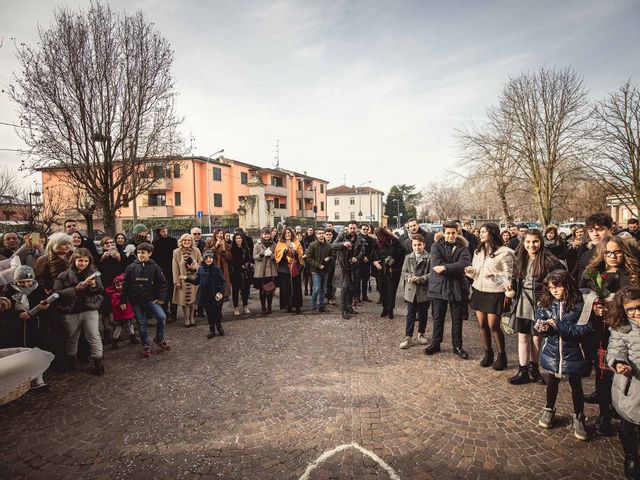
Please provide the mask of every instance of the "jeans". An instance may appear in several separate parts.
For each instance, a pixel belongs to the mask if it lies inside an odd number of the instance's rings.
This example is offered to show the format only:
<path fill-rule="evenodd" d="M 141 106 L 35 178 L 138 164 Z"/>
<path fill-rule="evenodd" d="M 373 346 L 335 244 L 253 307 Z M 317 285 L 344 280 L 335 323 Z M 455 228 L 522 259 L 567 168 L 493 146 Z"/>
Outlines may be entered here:
<path fill-rule="evenodd" d="M 312 280 L 312 285 L 313 285 L 311 301 L 312 305 L 312 309 L 316 309 L 319 300 L 319 307 L 324 307 L 325 301 L 325 293 L 327 282 L 328 272 L 325 271 L 321 272 L 311 272 Z"/>
<path fill-rule="evenodd" d="M 243 306 L 246 307 L 248 303 L 249 292 L 250 286 L 248 279 L 248 275 L 246 276 L 241 273 L 232 275 L 231 281 L 232 285 L 232 300 L 234 308 L 238 308 L 239 304 L 239 296 L 241 297 Z M 205 308 L 206 311 L 206 305 Z"/>
<path fill-rule="evenodd" d="M 102 342 L 99 331 L 99 315 L 97 310 L 89 310 L 84 312 L 64 314 L 64 325 L 67 337 L 65 354 L 76 356 L 78 348 L 78 342 L 82 328 L 84 328 L 84 334 L 89 345 L 92 358 L 102 358 L 103 351 L 102 348 Z"/>
<path fill-rule="evenodd" d="M 353 289 L 352 285 L 345 282 L 341 289 L 341 305 L 342 311 L 346 311 L 352 308 L 353 298 Z"/>
<path fill-rule="evenodd" d="M 405 335 L 409 337 L 413 337 L 416 315 L 417 315 L 419 324 L 418 329 L 418 334 L 424 334 L 426 330 L 429 302 L 418 302 L 414 300 L 414 302 L 406 302 L 407 306 L 406 326 Z"/>
<path fill-rule="evenodd" d="M 452 322 L 452 327 L 451 331 L 453 347 L 462 348 L 462 328 L 463 302 L 458 302 L 439 299 L 432 299 L 433 311 L 433 343 L 438 345 L 442 342 L 444 330 L 444 324 L 448 306 L 450 306 Z"/>
<path fill-rule="evenodd" d="M 152 315 L 157 320 L 156 333 L 156 340 L 160 342 L 165 339 L 165 329 L 166 315 L 161 305 L 157 304 L 152 301 L 148 301 L 142 304 L 132 304 L 140 335 L 140 341 L 143 346 L 149 346 L 149 342 L 147 330 L 147 314 Z"/>

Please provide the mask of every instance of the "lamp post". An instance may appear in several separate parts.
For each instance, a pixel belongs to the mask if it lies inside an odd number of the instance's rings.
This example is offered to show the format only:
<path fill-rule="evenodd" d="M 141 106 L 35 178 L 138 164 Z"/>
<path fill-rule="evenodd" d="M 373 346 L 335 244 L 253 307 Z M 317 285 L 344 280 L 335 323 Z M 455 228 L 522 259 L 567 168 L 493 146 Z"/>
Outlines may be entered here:
<path fill-rule="evenodd" d="M 397 227 L 399 230 L 400 226 L 400 220 L 401 216 L 400 209 L 400 204 L 398 199 L 395 199 L 395 200 L 397 207 Z"/>
<path fill-rule="evenodd" d="M 29 220 L 31 231 L 35 230 L 35 226 L 36 220 L 38 215 L 37 210 L 39 198 L 41 194 L 37 189 L 33 192 L 28 192 L 29 198 Z M 32 201 L 32 197 L 35 197 L 35 202 Z"/>
<path fill-rule="evenodd" d="M 315 186 L 313 187 L 314 197 L 314 208 L 313 206 L 314 214 L 314 230 L 317 229 L 317 218 L 318 214 L 317 203 L 317 187 Z"/>
<path fill-rule="evenodd" d="M 210 181 L 208 169 L 209 161 L 215 156 L 223 153 L 225 149 L 222 149 L 212 154 L 207 157 L 207 163 L 205 167 L 205 177 L 207 189 L 207 208 L 208 226 L 209 230 L 208 233 L 211 233 L 211 227 L 212 229 L 211 220 L 211 208 L 210 203 L 211 203 L 209 187 Z"/>
<path fill-rule="evenodd" d="M 358 218 L 360 224 L 361 223 L 362 217 L 362 210 L 361 191 L 361 187 L 372 182 L 373 181 L 369 180 L 358 185 L 357 190 L 358 197 L 359 203 L 359 210 L 358 214 L 359 220 Z"/>

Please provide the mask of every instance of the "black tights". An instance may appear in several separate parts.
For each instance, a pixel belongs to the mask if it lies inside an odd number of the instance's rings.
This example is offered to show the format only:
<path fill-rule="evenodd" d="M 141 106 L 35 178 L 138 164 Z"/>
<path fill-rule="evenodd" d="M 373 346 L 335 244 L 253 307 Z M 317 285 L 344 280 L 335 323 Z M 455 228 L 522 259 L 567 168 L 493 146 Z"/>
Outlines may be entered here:
<path fill-rule="evenodd" d="M 604 370 L 598 366 L 596 369 L 596 378 L 595 383 L 596 391 L 599 407 L 599 414 L 602 416 L 609 417 L 611 416 L 612 402 L 612 395 L 611 393 L 614 374 L 612 371 Z"/>
<path fill-rule="evenodd" d="M 260 289 L 260 291 L 259 295 L 261 306 L 263 311 L 268 310 L 266 311 L 271 311 L 272 307 L 273 293 L 268 294 L 262 289 Z"/>
<path fill-rule="evenodd" d="M 476 315 L 478 322 L 481 339 L 484 349 L 487 350 L 492 350 L 491 336 L 495 342 L 498 352 L 503 354 L 505 351 L 505 339 L 504 334 L 501 328 L 501 319 L 499 315 L 495 314 L 476 311 Z"/>
<path fill-rule="evenodd" d="M 569 375 L 569 382 L 571 389 L 574 411 L 575 415 L 583 413 L 584 407 L 584 397 L 581 378 L 579 375 Z M 547 403 L 545 407 L 554 409 L 558 392 L 558 387 L 561 379 L 552 374 L 549 373 L 547 383 L 546 399 Z"/>

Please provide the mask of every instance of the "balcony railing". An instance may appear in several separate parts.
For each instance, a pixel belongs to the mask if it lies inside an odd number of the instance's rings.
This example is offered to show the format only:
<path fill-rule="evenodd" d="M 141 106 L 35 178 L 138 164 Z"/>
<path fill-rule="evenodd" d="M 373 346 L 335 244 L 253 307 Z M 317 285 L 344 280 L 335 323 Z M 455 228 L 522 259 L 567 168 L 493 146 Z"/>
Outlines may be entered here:
<path fill-rule="evenodd" d="M 312 209 L 310 210 L 304 209 L 306 210 L 296 210 L 296 217 L 305 218 L 312 218 L 314 217 L 314 213 Z"/>
<path fill-rule="evenodd" d="M 301 198 L 313 200 L 314 198 L 314 191 L 305 190 L 303 191 L 296 191 L 296 199 L 301 199 Z"/>
<path fill-rule="evenodd" d="M 143 218 L 165 218 L 173 216 L 173 211 L 174 207 L 169 205 L 162 206 L 138 206 L 138 212 L 139 216 Z"/>
<path fill-rule="evenodd" d="M 274 208 L 274 216 L 279 217 L 287 217 L 289 216 L 289 212 L 287 208 Z"/>
<path fill-rule="evenodd" d="M 162 191 L 171 190 L 172 188 L 172 179 L 170 178 L 164 177 L 166 178 L 161 178 L 154 181 L 149 190 L 152 191 Z"/>
<path fill-rule="evenodd" d="M 282 187 L 271 185 L 266 185 L 265 188 L 265 194 L 269 195 L 284 196 L 288 196 L 288 190 L 286 187 Z"/>

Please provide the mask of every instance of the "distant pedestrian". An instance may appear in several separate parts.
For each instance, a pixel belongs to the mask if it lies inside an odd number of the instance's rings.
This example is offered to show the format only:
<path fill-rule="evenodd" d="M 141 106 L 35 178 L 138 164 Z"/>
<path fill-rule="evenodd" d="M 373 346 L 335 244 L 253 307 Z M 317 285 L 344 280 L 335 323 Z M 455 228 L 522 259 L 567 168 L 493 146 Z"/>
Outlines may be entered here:
<path fill-rule="evenodd" d="M 269 227 L 262 228 L 260 239 L 255 244 L 253 252 L 254 266 L 254 286 L 259 292 L 259 297 L 263 314 L 271 314 L 273 297 L 276 289 L 278 277 L 274 253 L 275 249 L 275 243 L 272 239 Z"/>

